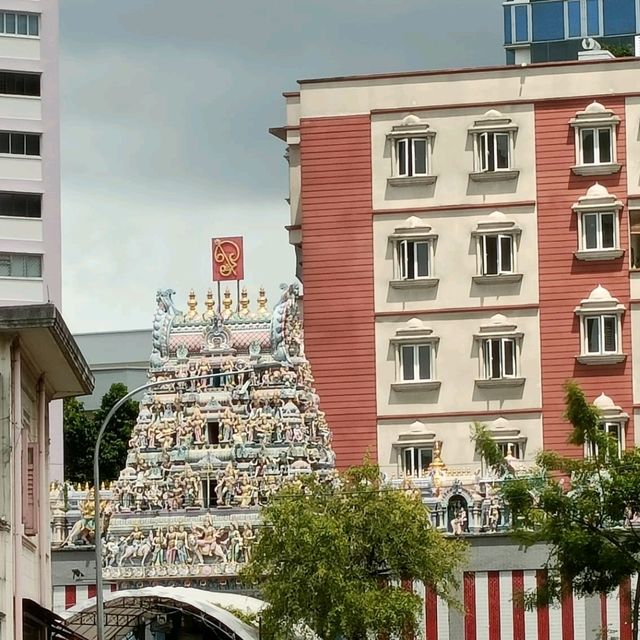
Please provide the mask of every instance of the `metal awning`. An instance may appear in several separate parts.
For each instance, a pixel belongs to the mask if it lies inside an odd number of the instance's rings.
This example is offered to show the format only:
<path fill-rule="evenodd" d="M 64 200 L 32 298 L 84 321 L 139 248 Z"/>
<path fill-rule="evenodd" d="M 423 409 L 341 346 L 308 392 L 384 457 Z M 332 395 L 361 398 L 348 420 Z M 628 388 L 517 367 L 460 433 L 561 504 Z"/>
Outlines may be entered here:
<path fill-rule="evenodd" d="M 51 631 L 51 638 L 55 640 L 85 640 L 87 639 L 75 632 L 67 626 L 64 620 L 58 615 L 34 601 L 26 598 L 23 601 L 23 611 L 45 624 Z"/>
<path fill-rule="evenodd" d="M 248 613 L 259 613 L 266 604 L 262 601 L 246 596 L 231 593 L 211 592 L 193 588 L 158 586 L 112 592 L 105 594 L 105 640 L 117 640 L 144 623 L 150 622 L 159 616 L 176 611 L 180 611 L 197 619 L 218 635 L 229 640 L 258 640 L 258 633 L 257 629 L 243 622 L 229 611 L 234 609 Z M 95 640 L 97 635 L 96 624 L 96 599 L 93 598 L 70 609 L 63 614 L 69 628 L 87 640 Z"/>

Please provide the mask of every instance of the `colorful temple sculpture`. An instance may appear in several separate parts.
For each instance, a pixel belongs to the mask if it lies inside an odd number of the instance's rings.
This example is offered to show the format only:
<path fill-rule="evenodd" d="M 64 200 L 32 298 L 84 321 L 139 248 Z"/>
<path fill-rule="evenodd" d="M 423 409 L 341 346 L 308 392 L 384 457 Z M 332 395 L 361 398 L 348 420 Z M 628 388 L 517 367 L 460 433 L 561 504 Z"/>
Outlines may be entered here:
<path fill-rule="evenodd" d="M 305 356 L 297 286 L 283 286 L 283 294 L 272 312 L 268 310 L 264 290 L 260 290 L 257 309 L 251 312 L 247 291 L 243 290 L 235 306 L 227 289 L 218 309 L 209 290 L 203 310 L 199 310 L 194 291 L 189 293 L 186 313 L 176 310 L 172 290 L 158 291 L 148 380 L 157 385 L 142 396 L 137 422 L 131 435 L 126 465 L 118 479 L 101 488 L 104 541 L 104 578 L 120 589 L 158 584 L 216 589 L 238 589 L 237 571 L 249 560 L 259 524 L 259 510 L 284 483 L 299 482 L 302 474 L 317 473 L 329 483 L 336 480 L 335 457 L 331 447 L 331 432 L 319 403 L 310 366 Z M 481 468 L 448 468 L 442 460 L 440 443 L 435 443 L 432 459 L 412 476 L 388 478 L 399 491 L 418 492 L 430 511 L 433 526 L 452 535 L 501 532 L 508 528 L 510 520 L 498 495 L 501 479 Z M 93 548 L 95 520 L 92 489 L 68 484 L 51 486 L 53 548 L 78 550 Z M 513 473 L 525 471 L 512 455 Z"/>
<path fill-rule="evenodd" d="M 238 573 L 238 568 L 250 558 L 260 508 L 283 483 L 299 481 L 300 475 L 314 472 L 330 481 L 335 475 L 335 458 L 331 446 L 331 435 L 314 388 L 310 366 L 305 357 L 297 286 L 284 287 L 282 298 L 270 313 L 264 291 L 260 290 L 257 311 L 250 312 L 247 291 L 243 290 L 235 310 L 228 290 L 218 310 L 211 291 L 207 293 L 204 310 L 199 310 L 193 290 L 189 295 L 185 313 L 175 308 L 172 290 L 158 291 L 148 380 L 159 383 L 142 397 L 138 418 L 130 438 L 126 465 L 117 480 L 102 488 L 104 539 L 104 578 L 123 587 L 162 583 L 213 588 Z M 56 485 L 52 487 L 53 537 L 61 547 L 92 545 L 95 514 L 88 486 L 80 491 Z"/>

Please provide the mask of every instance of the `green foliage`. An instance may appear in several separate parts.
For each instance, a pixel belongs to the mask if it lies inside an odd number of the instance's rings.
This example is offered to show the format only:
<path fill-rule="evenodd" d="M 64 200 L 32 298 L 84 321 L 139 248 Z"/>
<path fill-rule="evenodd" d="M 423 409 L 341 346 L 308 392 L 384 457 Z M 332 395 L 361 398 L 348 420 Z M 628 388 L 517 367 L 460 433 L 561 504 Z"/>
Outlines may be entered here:
<path fill-rule="evenodd" d="M 114 383 L 103 397 L 100 408 L 92 415 L 86 412 L 83 403 L 74 398 L 66 399 L 64 405 L 65 478 L 73 482 L 93 482 L 93 454 L 98 431 L 103 420 L 112 406 L 128 392 L 126 385 L 119 383 Z M 111 421 L 105 432 L 101 445 L 100 468 L 101 480 L 112 480 L 117 478 L 121 469 L 125 467 L 129 439 L 138 414 L 138 403 L 129 399 L 118 411 Z"/>
<path fill-rule="evenodd" d="M 623 57 L 632 57 L 634 54 L 631 45 L 617 44 L 603 44 L 602 48 L 611 52 L 616 58 Z"/>
<path fill-rule="evenodd" d="M 340 483 L 323 483 L 314 476 L 305 477 L 300 483 L 283 487 L 262 512 L 263 522 L 251 562 L 242 575 L 244 580 L 259 588 L 264 598 L 271 605 L 263 612 L 263 636 L 273 639 L 291 638 L 300 624 L 304 624 L 325 640 L 362 640 L 368 636 L 391 636 L 415 630 L 422 603 L 420 597 L 401 587 L 402 581 L 418 580 L 432 585 L 440 595 L 452 602 L 450 594 L 456 585 L 456 571 L 464 556 L 465 546 L 460 541 L 446 538 L 431 527 L 429 515 L 419 497 L 381 484 L 378 466 L 370 464 L 351 469 L 342 475 Z"/>
<path fill-rule="evenodd" d="M 563 585 L 571 583 L 578 596 L 613 592 L 624 579 L 640 570 L 640 527 L 632 522 L 634 514 L 640 513 L 640 450 L 628 449 L 618 458 L 616 442 L 599 427 L 600 416 L 597 408 L 589 404 L 579 386 L 573 380 L 565 384 L 566 416 L 573 426 L 568 442 L 583 447 L 592 454 L 578 459 L 545 452 L 537 457 L 542 474 L 526 478 L 515 478 L 504 482 L 503 496 L 514 516 L 514 536 L 527 547 L 541 542 L 549 546 L 547 565 L 549 577 L 545 586 L 525 595 L 525 606 L 536 607 L 557 601 L 562 597 Z M 637 639 L 640 596 L 635 596 L 632 619 L 632 629 Z"/>

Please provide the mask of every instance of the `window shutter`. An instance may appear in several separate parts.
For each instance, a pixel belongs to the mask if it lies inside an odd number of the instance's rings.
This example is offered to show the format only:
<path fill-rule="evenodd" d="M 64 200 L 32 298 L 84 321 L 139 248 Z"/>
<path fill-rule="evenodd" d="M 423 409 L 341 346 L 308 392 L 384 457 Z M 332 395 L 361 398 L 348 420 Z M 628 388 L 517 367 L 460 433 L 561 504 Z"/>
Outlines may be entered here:
<path fill-rule="evenodd" d="M 35 443 L 27 443 L 23 448 L 23 466 L 22 470 L 23 486 L 23 522 L 26 535 L 33 535 L 37 534 L 39 490 L 39 473 L 38 464 L 37 447 Z"/>

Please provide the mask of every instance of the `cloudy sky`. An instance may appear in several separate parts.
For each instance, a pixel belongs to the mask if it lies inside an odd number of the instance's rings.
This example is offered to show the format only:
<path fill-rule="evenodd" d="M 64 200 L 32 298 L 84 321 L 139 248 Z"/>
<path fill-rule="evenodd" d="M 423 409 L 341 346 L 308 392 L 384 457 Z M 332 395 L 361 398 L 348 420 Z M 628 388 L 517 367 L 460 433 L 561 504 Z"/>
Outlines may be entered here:
<path fill-rule="evenodd" d="M 247 283 L 252 300 L 263 283 L 272 302 L 277 295 L 279 282 L 294 281 L 294 258 L 283 226 L 289 221 L 284 145 L 266 131 L 284 122 L 282 91 L 297 90 L 296 79 L 322 76 L 495 64 L 503 63 L 500 0 L 65 0 L 61 0 L 61 102 L 64 314 L 73 332 L 103 331 L 150 327 L 156 288 L 173 287 L 180 308 L 192 286 L 202 298 L 210 282 L 210 237 L 241 234 L 245 237 Z"/>

